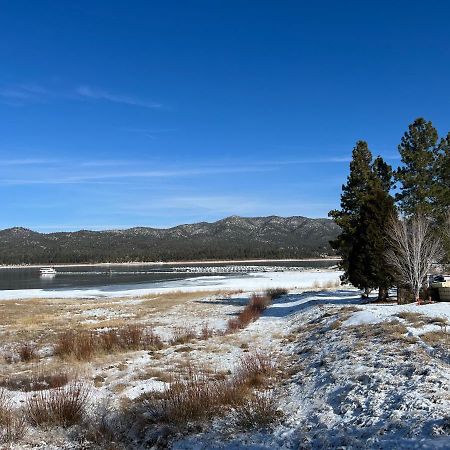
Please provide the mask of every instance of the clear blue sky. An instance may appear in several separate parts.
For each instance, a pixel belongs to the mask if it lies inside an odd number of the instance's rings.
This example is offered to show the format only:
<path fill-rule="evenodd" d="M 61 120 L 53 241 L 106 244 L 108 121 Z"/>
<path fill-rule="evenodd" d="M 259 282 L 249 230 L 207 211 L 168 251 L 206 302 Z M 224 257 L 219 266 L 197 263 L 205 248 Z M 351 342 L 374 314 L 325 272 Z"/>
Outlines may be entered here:
<path fill-rule="evenodd" d="M 397 145 L 408 124 L 420 115 L 434 122 L 441 134 L 450 130 L 450 4 L 443 1 L 388 1 L 148 1 L 13 1 L 0 1 L 0 228 L 24 226 L 43 231 L 129 227 L 135 225 L 164 227 L 182 223 L 216 219 L 229 215 L 301 215 L 324 218 L 338 204 L 341 184 L 345 181 L 351 149 L 357 139 L 367 139 L 374 154 L 381 154 L 397 165 Z"/>

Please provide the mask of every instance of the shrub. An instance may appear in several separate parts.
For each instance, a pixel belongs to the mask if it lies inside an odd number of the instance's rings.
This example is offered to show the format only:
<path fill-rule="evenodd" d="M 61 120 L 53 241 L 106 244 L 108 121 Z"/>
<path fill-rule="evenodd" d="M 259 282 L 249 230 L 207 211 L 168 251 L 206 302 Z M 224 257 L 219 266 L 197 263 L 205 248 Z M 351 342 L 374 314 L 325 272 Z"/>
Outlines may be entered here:
<path fill-rule="evenodd" d="M 171 342 L 172 345 L 183 344 L 190 342 L 195 339 L 197 338 L 197 336 L 194 329 L 189 327 L 175 327 L 173 331 L 173 336 Z"/>
<path fill-rule="evenodd" d="M 28 374 L 5 378 L 0 382 L 0 386 L 4 387 L 11 390 L 26 392 L 50 389 L 61 387 L 68 383 L 70 377 L 67 372 L 63 371 L 56 373 L 49 372 L 37 366 Z"/>
<path fill-rule="evenodd" d="M 99 344 L 103 350 L 107 353 L 111 353 L 115 351 L 120 348 L 121 342 L 117 331 L 113 329 L 109 329 L 100 333 L 98 338 L 99 340 Z"/>
<path fill-rule="evenodd" d="M 133 350 L 138 350 L 142 348 L 144 343 L 145 328 L 141 325 L 136 324 L 132 324 L 121 328 L 118 331 L 120 346 L 122 349 Z"/>
<path fill-rule="evenodd" d="M 246 430 L 258 428 L 266 428 L 281 418 L 281 411 L 278 409 L 276 400 L 274 396 L 271 392 L 264 392 L 262 393 L 253 393 L 246 401 L 239 405 L 237 407 L 235 411 L 235 420 L 238 427 Z"/>
<path fill-rule="evenodd" d="M 250 297 L 249 302 L 239 314 L 237 318 L 230 319 L 227 324 L 227 331 L 232 332 L 236 331 L 241 328 L 244 328 L 252 322 L 258 319 L 262 313 L 267 307 L 271 303 L 272 299 L 269 295 L 261 295 L 255 294 Z"/>
<path fill-rule="evenodd" d="M 145 349 L 151 349 L 156 350 L 160 349 L 164 347 L 164 345 L 160 337 L 155 333 L 153 329 L 147 329 L 144 335 L 144 343 Z"/>
<path fill-rule="evenodd" d="M 121 328 L 107 330 L 102 332 L 84 331 L 66 331 L 58 336 L 54 351 L 55 355 L 59 356 L 63 358 L 72 357 L 78 360 L 91 360 L 96 353 L 112 353 L 118 351 L 127 351 L 151 349 L 159 349 L 163 347 L 161 339 L 150 329 L 138 324 L 132 324 Z"/>
<path fill-rule="evenodd" d="M 141 397 L 142 403 L 146 416 L 150 418 L 151 422 L 157 424 L 161 423 L 183 425 L 193 421 L 208 418 L 212 415 L 221 415 L 231 407 L 240 403 L 245 397 L 245 387 L 233 380 L 210 380 L 205 371 L 190 369 L 186 380 L 179 376 L 162 392 L 150 392 Z"/>
<path fill-rule="evenodd" d="M 237 368 L 235 372 L 235 377 L 239 383 L 246 384 L 253 387 L 266 384 L 271 377 L 275 376 L 276 372 L 276 364 L 273 360 L 271 355 L 263 353 L 261 350 L 243 355 L 240 360 Z"/>
<path fill-rule="evenodd" d="M 21 440 L 27 432 L 27 426 L 26 421 L 23 415 L 19 415 L 12 407 L 11 401 L 7 393 L 4 389 L 0 389 L 0 444 L 10 444 Z"/>
<path fill-rule="evenodd" d="M 26 405 L 27 415 L 32 424 L 45 427 L 53 425 L 65 427 L 71 426 L 80 422 L 84 417 L 89 399 L 90 392 L 87 386 L 79 382 L 75 382 L 63 387 L 52 390 L 42 391 L 29 396 Z"/>
<path fill-rule="evenodd" d="M 25 362 L 29 362 L 37 358 L 36 346 L 32 343 L 30 342 L 27 342 L 20 344 L 17 349 L 17 351 L 20 361 Z"/>
<path fill-rule="evenodd" d="M 214 332 L 213 329 L 209 328 L 209 325 L 206 323 L 204 323 L 201 330 L 201 336 L 200 334 L 201 339 L 206 340 L 213 336 Z"/>
<path fill-rule="evenodd" d="M 285 288 L 271 288 L 273 289 L 269 289 L 266 291 L 266 295 L 272 299 L 270 300 L 274 300 L 288 294 L 288 290 Z"/>
<path fill-rule="evenodd" d="M 162 392 L 149 392 L 142 395 L 134 406 L 128 410 L 128 416 L 135 418 L 136 426 L 143 435 L 148 436 L 149 426 L 154 427 L 156 434 L 162 425 L 175 427 L 172 431 L 176 431 L 196 422 L 204 421 L 236 411 L 246 427 L 263 426 L 273 422 L 279 414 L 274 399 L 267 394 L 249 397 L 254 386 L 256 376 L 264 377 L 264 385 L 275 374 L 276 368 L 270 356 L 262 353 L 253 353 L 242 358 L 234 374 L 228 378 L 203 370 L 188 366 L 186 377 L 178 374 Z M 262 401 L 260 406 L 255 405 L 255 401 Z"/>

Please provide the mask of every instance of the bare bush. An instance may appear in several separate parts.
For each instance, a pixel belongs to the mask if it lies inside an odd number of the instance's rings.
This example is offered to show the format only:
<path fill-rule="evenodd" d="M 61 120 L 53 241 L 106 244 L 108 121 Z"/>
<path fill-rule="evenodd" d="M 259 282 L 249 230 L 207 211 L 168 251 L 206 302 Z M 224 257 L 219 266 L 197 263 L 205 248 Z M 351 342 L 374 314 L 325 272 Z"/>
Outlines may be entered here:
<path fill-rule="evenodd" d="M 34 343 L 30 342 L 24 342 L 18 346 L 17 351 L 20 361 L 25 362 L 29 362 L 37 358 L 38 357 L 36 347 Z"/>
<path fill-rule="evenodd" d="M 96 342 L 95 336 L 93 332 L 85 331 L 77 331 L 69 330 L 62 333 L 58 336 L 54 351 L 55 355 L 59 356 L 63 358 L 72 357 L 78 360 L 91 360 L 95 352 Z"/>
<path fill-rule="evenodd" d="M 91 360 L 95 354 L 104 353 L 108 354 L 120 351 L 153 350 L 160 349 L 163 347 L 162 341 L 154 332 L 151 328 L 147 328 L 139 324 L 132 324 L 126 326 L 108 330 L 102 332 L 84 331 L 67 331 L 59 335 L 54 350 L 55 355 L 65 358 L 73 358 L 83 361 Z"/>
<path fill-rule="evenodd" d="M 126 349 L 133 350 L 137 350 L 141 349 L 144 345 L 145 339 L 145 329 L 142 325 L 136 324 L 130 324 L 118 330 L 119 339 L 121 348 Z"/>
<path fill-rule="evenodd" d="M 171 342 L 172 345 L 183 344 L 190 342 L 195 339 L 197 338 L 197 336 L 195 330 L 191 327 L 181 326 L 179 327 L 175 327 L 173 330 L 173 336 Z"/>
<path fill-rule="evenodd" d="M 274 300 L 288 294 L 288 290 L 285 288 L 271 288 L 266 291 L 266 295 L 272 299 L 270 300 Z"/>
<path fill-rule="evenodd" d="M 213 415 L 221 415 L 244 400 L 248 388 L 233 378 L 226 380 L 211 379 L 207 372 L 190 367 L 187 378 L 178 375 L 163 392 L 152 392 L 145 394 L 141 397 L 146 416 L 151 418 L 152 423 L 159 423 L 175 424 L 179 426 L 192 422 L 209 418 Z"/>
<path fill-rule="evenodd" d="M 201 330 L 201 334 L 200 335 L 201 339 L 206 340 L 213 336 L 214 335 L 214 331 L 212 328 L 211 329 L 207 323 L 204 323 Z"/>
<path fill-rule="evenodd" d="M 247 353 L 241 357 L 235 372 L 235 377 L 238 383 L 245 384 L 254 387 L 267 384 L 268 380 L 276 374 L 276 364 L 273 359 L 272 355 L 264 353 L 260 350 L 255 352 Z"/>
<path fill-rule="evenodd" d="M 261 315 L 264 310 L 271 304 L 272 298 L 268 295 L 253 294 L 250 298 L 249 302 L 239 314 L 237 318 L 229 319 L 227 326 L 227 332 L 233 332 L 239 329 L 244 328 L 252 322 L 258 319 Z"/>
<path fill-rule="evenodd" d="M 439 238 L 432 230 L 430 221 L 423 216 L 418 215 L 408 219 L 401 220 L 396 217 L 391 218 L 388 235 L 389 248 L 386 253 L 387 262 L 392 268 L 396 276 L 398 284 L 408 286 L 411 290 L 416 300 L 419 300 L 420 291 L 426 280 L 428 274 L 431 270 L 433 263 L 440 261 L 444 255 L 443 247 Z"/>
<path fill-rule="evenodd" d="M 51 390 L 41 391 L 29 396 L 26 405 L 27 416 L 33 425 L 45 427 L 54 425 L 65 427 L 71 426 L 80 422 L 84 417 L 89 399 L 90 392 L 88 387 L 82 383 L 78 382 L 74 382 L 66 386 Z"/>
<path fill-rule="evenodd" d="M 273 422 L 278 415 L 276 404 L 269 395 L 250 397 L 255 386 L 266 385 L 270 379 L 276 374 L 276 367 L 270 356 L 260 353 L 256 353 L 242 358 L 237 367 L 234 375 L 229 377 L 219 376 L 206 370 L 188 366 L 186 375 L 178 374 L 162 392 L 151 392 L 143 394 L 128 412 L 133 418 L 146 417 L 146 422 L 136 426 L 145 434 L 149 426 L 155 426 L 158 430 L 162 425 L 173 426 L 179 430 L 189 425 L 205 421 L 241 410 L 242 418 L 252 424 L 247 427 L 264 426 Z M 254 403 L 256 399 L 261 400 L 261 404 L 258 409 Z"/>
<path fill-rule="evenodd" d="M 24 416 L 15 411 L 12 406 L 12 403 L 6 391 L 0 388 L 0 444 L 11 444 L 20 441 L 25 435 L 27 431 L 27 425 Z"/>
<path fill-rule="evenodd" d="M 37 365 L 32 369 L 31 373 L 24 374 L 7 377 L 0 381 L 0 386 L 12 390 L 26 392 L 37 391 L 41 390 L 58 388 L 67 384 L 72 377 L 67 371 L 57 371 L 59 372 L 50 371 Z"/>
<path fill-rule="evenodd" d="M 282 414 L 278 407 L 276 399 L 272 392 L 261 392 L 263 393 L 254 392 L 247 400 L 236 407 L 235 416 L 236 425 L 243 430 L 249 430 L 253 429 L 266 428 L 279 420 Z"/>

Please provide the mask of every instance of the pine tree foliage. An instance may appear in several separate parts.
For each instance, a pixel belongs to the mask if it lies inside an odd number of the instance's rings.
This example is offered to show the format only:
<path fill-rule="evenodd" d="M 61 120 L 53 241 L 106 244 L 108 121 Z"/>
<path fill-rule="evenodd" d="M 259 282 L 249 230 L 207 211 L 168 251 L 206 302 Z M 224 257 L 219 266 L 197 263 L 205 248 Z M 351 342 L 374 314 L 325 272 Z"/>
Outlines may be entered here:
<path fill-rule="evenodd" d="M 448 135 L 439 142 L 438 153 L 434 170 L 437 178 L 436 195 L 436 201 L 434 207 L 436 218 L 440 224 L 444 224 L 447 220 L 450 209 L 450 132 Z"/>
<path fill-rule="evenodd" d="M 331 242 L 332 246 L 342 258 L 341 268 L 345 271 L 341 281 L 350 283 L 365 291 L 366 296 L 373 288 L 380 288 L 380 292 L 386 292 L 392 281 L 391 277 L 385 267 L 384 254 L 388 219 L 395 211 L 394 202 L 389 193 L 392 186 L 392 169 L 380 156 L 374 160 L 366 142 L 360 140 L 354 148 L 350 165 L 350 173 L 347 179 L 347 183 L 342 187 L 341 204 L 341 210 L 330 211 L 330 215 L 341 228 L 341 233 L 336 240 Z"/>
<path fill-rule="evenodd" d="M 437 192 L 437 179 L 436 168 L 438 157 L 438 134 L 432 123 L 422 118 L 418 118 L 410 125 L 408 130 L 404 135 L 398 148 L 403 166 L 396 171 L 396 178 L 400 183 L 401 191 L 396 195 L 401 210 L 405 215 L 410 216 L 416 214 L 423 214 L 427 216 L 432 216 Z"/>

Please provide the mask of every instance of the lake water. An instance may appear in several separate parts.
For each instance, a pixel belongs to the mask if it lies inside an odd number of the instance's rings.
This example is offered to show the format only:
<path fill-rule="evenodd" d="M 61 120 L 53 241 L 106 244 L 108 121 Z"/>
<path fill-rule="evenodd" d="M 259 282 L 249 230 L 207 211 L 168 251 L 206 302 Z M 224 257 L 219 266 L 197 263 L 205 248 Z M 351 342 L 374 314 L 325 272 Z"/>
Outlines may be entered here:
<path fill-rule="evenodd" d="M 151 285 L 197 277 L 214 276 L 225 274 L 229 276 L 239 276 L 257 271 L 293 271 L 311 268 L 328 268 L 336 265 L 336 261 L 327 261 L 289 261 L 253 263 L 214 263 L 175 265 L 111 265 L 89 266 L 72 266 L 56 267 L 57 272 L 56 276 L 41 276 L 38 268 L 0 268 L 0 290 L 42 289 L 46 290 L 59 289 L 83 289 L 104 286 L 138 285 Z"/>

